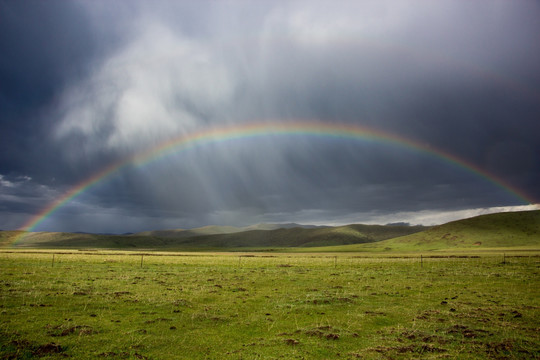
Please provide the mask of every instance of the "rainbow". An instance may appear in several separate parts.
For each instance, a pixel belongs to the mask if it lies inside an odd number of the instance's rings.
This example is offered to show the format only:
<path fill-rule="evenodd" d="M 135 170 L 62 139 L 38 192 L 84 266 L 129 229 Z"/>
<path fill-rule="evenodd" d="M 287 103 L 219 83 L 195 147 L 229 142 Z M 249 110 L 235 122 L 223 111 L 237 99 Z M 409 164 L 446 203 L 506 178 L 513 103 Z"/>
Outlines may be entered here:
<path fill-rule="evenodd" d="M 204 144 L 238 140 L 247 138 L 262 137 L 280 135 L 319 136 L 331 138 L 359 140 L 371 140 L 382 143 L 389 143 L 431 155 L 475 174 L 483 178 L 507 192 L 526 204 L 534 203 L 524 193 L 502 180 L 473 164 L 441 150 L 435 149 L 430 146 L 390 133 L 358 125 L 327 123 L 316 121 L 271 122 L 269 121 L 210 128 L 172 138 L 154 147 L 133 155 L 123 160 L 112 163 L 85 180 L 74 186 L 60 197 L 50 204 L 19 228 L 17 229 L 24 232 L 15 239 L 14 244 L 24 237 L 25 233 L 33 231 L 36 227 L 57 210 L 74 198 L 128 166 L 133 165 L 141 167 L 169 153 L 182 151 Z"/>

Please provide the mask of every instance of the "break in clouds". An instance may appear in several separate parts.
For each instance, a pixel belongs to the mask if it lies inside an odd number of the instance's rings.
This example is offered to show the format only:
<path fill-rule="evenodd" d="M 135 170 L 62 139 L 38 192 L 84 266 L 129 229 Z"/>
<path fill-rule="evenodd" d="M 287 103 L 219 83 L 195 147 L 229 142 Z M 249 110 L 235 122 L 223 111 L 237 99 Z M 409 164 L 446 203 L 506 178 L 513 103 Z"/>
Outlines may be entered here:
<path fill-rule="evenodd" d="M 406 222 L 432 224 L 498 209 L 515 209 L 540 200 L 539 184 L 540 46 L 540 5 L 530 1 L 259 1 L 255 2 L 173 1 L 138 1 L 46 2 L 40 1 L 0 2 L 0 74 L 1 149 L 0 160 L 0 229 L 19 228 L 58 197 L 108 165 L 176 138 L 207 129 L 254 123 L 307 121 L 364 126 L 404 137 L 423 146 L 453 155 L 486 173 L 480 174 L 430 154 L 387 142 L 351 140 L 309 136 L 268 136 L 205 144 L 163 156 L 143 166 L 129 165 L 72 199 L 39 225 L 38 230 L 120 232 L 167 228 L 187 228 L 211 224 L 246 225 L 262 222 L 292 222 L 322 224 Z"/>

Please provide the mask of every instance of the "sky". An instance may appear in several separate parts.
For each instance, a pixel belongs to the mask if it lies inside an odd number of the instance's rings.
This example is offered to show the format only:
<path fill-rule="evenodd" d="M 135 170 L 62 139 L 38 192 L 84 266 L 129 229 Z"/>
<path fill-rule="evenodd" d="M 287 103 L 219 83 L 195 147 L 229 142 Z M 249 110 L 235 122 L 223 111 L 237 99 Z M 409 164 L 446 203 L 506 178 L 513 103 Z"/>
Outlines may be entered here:
<path fill-rule="evenodd" d="M 322 1 L 190 1 L 108 0 L 76 1 L 0 0 L 0 229 L 118 233 L 218 225 L 244 226 L 258 223 L 345 224 L 350 223 L 383 224 L 400 222 L 430 225 L 489 212 L 540 209 L 540 3 L 532 0 L 430 1 L 426 0 Z M 255 136 L 242 136 L 239 130 L 251 126 L 288 126 L 301 123 L 307 128 L 360 129 L 366 136 L 331 136 L 323 132 L 260 133 Z M 204 137 L 189 146 L 179 146 L 155 153 L 163 144 L 229 130 L 230 137 Z M 146 161 L 131 161 L 142 154 L 147 156 Z"/>

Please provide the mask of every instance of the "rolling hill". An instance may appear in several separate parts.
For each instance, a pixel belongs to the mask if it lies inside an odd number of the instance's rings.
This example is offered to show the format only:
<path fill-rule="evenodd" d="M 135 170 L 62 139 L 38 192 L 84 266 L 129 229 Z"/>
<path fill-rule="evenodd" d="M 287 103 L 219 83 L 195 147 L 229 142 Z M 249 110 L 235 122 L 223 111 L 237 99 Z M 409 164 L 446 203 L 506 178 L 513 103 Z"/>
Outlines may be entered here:
<path fill-rule="evenodd" d="M 91 248 L 130 249 L 195 250 L 247 248 L 272 248 L 307 247 L 352 244 L 377 241 L 414 233 L 427 229 L 421 226 L 406 226 L 352 225 L 333 227 L 303 226 L 296 224 L 275 225 L 271 224 L 259 224 L 259 225 L 242 228 L 211 226 L 187 230 L 182 229 L 144 232 L 130 235 L 119 235 L 76 233 L 64 233 L 44 232 L 28 233 L 13 246 L 21 248 Z M 14 237 L 21 232 L 2 232 L 0 239 L 6 245 L 13 242 Z"/>
<path fill-rule="evenodd" d="M 540 211 L 526 211 L 522 212 L 500 213 L 480 216 L 452 222 L 432 228 L 420 233 L 393 239 L 387 244 L 394 243 L 396 247 L 402 244 L 408 246 L 418 246 L 426 248 L 471 247 L 503 247 L 540 245 Z"/>
<path fill-rule="evenodd" d="M 275 230 L 280 229 L 303 228 L 309 229 L 318 228 L 328 228 L 328 226 L 324 226 L 302 225 L 294 223 L 278 224 L 261 223 L 244 227 L 222 226 L 213 225 L 190 229 L 182 229 L 160 230 L 140 232 L 132 235 L 137 236 L 148 236 L 164 238 L 186 238 L 206 235 L 231 234 L 249 231 L 262 230 Z"/>
<path fill-rule="evenodd" d="M 263 248 L 276 247 L 308 247 L 353 244 L 379 241 L 420 231 L 427 228 L 420 226 L 389 226 L 356 224 L 336 227 L 322 227 L 308 228 L 300 227 L 280 228 L 272 230 L 250 230 L 241 232 L 225 234 L 202 235 L 181 240 L 179 244 L 186 246 L 205 246 L 217 248 L 259 247 Z"/>
<path fill-rule="evenodd" d="M 71 248 L 84 249 L 93 248 L 116 249 L 175 250 L 223 250 L 227 251 L 247 249 L 276 250 L 285 250 L 295 248 L 313 251 L 424 251 L 463 248 L 540 247 L 540 210 L 532 211 L 490 214 L 451 222 L 441 225 L 432 227 L 397 225 L 368 225 L 356 224 L 333 227 L 302 226 L 297 224 L 262 224 L 241 228 L 226 226 L 211 226 L 186 230 L 181 229 L 153 231 L 127 235 L 122 235 L 40 232 L 27 234 L 12 246 L 19 248 Z M 21 232 L 13 231 L 0 231 L 0 246 L 8 247 Z"/>
<path fill-rule="evenodd" d="M 474 248 L 478 249 L 524 247 L 536 249 L 540 248 L 540 210 L 531 211 L 499 213 L 479 216 L 451 222 L 430 228 L 424 231 L 369 244 L 360 244 L 328 248 L 325 250 L 338 251 L 423 251 L 465 248 Z"/>
<path fill-rule="evenodd" d="M 242 228 L 235 227 L 231 226 L 218 226 L 212 225 L 203 227 L 191 229 L 180 229 L 162 230 L 158 230 L 141 232 L 131 235 L 134 236 L 159 237 L 162 238 L 184 238 L 197 236 L 201 235 L 224 234 L 235 233 L 243 231 Z"/>

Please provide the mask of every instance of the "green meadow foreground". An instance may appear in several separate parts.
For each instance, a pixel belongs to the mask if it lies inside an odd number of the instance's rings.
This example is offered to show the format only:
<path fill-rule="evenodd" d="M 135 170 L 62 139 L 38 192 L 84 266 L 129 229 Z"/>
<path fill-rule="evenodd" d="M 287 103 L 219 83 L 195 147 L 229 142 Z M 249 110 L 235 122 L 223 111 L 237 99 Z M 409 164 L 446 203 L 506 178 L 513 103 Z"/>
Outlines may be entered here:
<path fill-rule="evenodd" d="M 24 358 L 197 359 L 396 359 L 404 358 L 497 359 L 538 359 L 540 355 L 540 255 L 539 251 L 473 252 L 463 254 L 436 253 L 388 257 L 354 254 L 269 254 L 149 253 L 145 255 L 111 251 L 29 252 L 4 250 L 0 255 L 0 359 Z"/>

